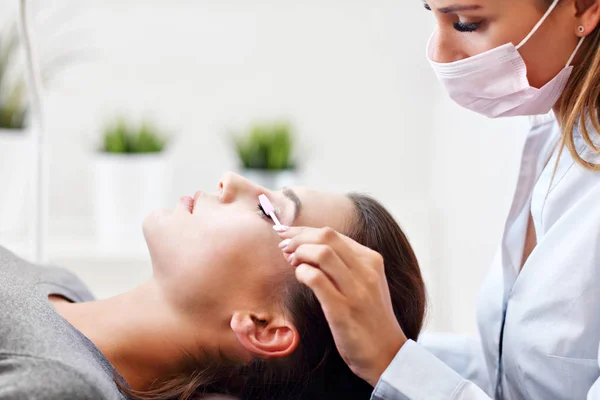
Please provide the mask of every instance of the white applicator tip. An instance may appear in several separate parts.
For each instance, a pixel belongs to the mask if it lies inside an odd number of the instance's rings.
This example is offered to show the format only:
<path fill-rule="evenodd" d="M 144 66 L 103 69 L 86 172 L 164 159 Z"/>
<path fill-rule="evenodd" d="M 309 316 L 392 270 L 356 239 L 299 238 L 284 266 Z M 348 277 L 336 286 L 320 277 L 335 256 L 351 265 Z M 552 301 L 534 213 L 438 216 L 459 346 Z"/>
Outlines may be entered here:
<path fill-rule="evenodd" d="M 276 226 L 280 226 L 282 225 L 279 221 L 277 217 L 274 212 L 273 212 L 269 214 L 272 219 L 275 223 Z"/>
<path fill-rule="evenodd" d="M 276 232 L 281 233 L 287 232 L 290 228 L 290 227 L 283 225 L 274 225 L 273 228 Z"/>
<path fill-rule="evenodd" d="M 277 226 L 281 225 L 281 224 L 275 214 L 275 210 L 272 204 L 268 198 L 267 199 L 266 195 L 263 194 L 259 196 L 259 202 L 264 212 L 271 217 L 271 218 Z"/>

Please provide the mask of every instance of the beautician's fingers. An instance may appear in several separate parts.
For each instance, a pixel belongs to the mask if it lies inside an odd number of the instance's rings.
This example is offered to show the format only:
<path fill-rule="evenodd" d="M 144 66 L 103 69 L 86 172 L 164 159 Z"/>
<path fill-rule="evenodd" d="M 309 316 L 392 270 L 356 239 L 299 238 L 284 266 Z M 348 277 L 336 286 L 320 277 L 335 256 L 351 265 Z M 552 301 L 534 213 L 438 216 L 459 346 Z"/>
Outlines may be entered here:
<path fill-rule="evenodd" d="M 346 295 L 340 293 L 326 274 L 320 269 L 308 264 L 300 264 L 296 269 L 296 276 L 299 281 L 309 287 L 315 294 L 320 303 L 325 316 L 331 329 L 338 351 L 353 372 L 373 386 L 377 384 L 383 372 L 389 365 L 401 347 L 407 340 L 393 312 L 389 293 L 385 279 L 385 275 L 381 276 L 382 284 L 370 279 L 369 283 L 357 279 L 355 292 Z"/>
<path fill-rule="evenodd" d="M 332 247 L 343 261 L 349 268 L 359 267 L 364 264 L 357 261 L 356 254 L 362 254 L 366 248 L 362 246 L 346 236 L 328 227 L 322 228 L 296 227 L 292 227 L 285 232 L 281 232 L 280 235 L 283 240 L 282 243 L 286 245 L 282 250 L 286 253 L 293 253 L 300 245 L 309 243 L 316 244 L 326 244 Z"/>
<path fill-rule="evenodd" d="M 318 244 L 301 244 L 290 257 L 289 261 L 291 265 L 296 267 L 301 264 L 308 264 L 318 268 L 326 274 L 342 294 L 346 296 L 352 294 L 355 290 L 356 284 L 350 271 L 337 254 L 330 246 Z"/>
<path fill-rule="evenodd" d="M 280 243 L 280 247 L 287 254 L 293 253 L 297 248 L 303 244 L 324 244 L 331 247 L 346 266 L 351 270 L 354 275 L 354 279 L 368 282 L 379 281 L 381 276 L 385 276 L 383 259 L 380 254 L 373 250 L 360 244 L 346 236 L 337 232 L 330 228 L 293 227 L 281 235 L 287 238 Z M 388 290 L 387 285 L 379 290 Z"/>
<path fill-rule="evenodd" d="M 318 264 L 318 268 L 310 265 L 304 267 L 300 273 L 296 271 L 297 276 L 310 272 L 315 282 L 306 284 L 312 289 L 319 300 L 332 332 L 339 353 L 354 373 L 375 386 L 383 372 L 388 366 L 400 348 L 407 340 L 394 313 L 385 271 L 383 257 L 375 251 L 329 229 L 299 228 L 291 228 L 281 236 L 289 240 L 283 254 L 292 254 L 309 245 L 328 246 L 342 262 L 323 262 L 326 257 L 329 261 L 335 259 L 331 254 L 317 262 L 312 261 L 307 264 Z M 342 298 L 323 295 L 335 292 L 330 288 L 320 293 L 315 291 L 326 285 L 334 286 L 335 276 L 343 276 L 345 272 L 352 283 L 342 283 L 353 289 L 347 291 L 343 289 L 337 292 Z M 326 281 L 330 273 L 333 280 Z"/>
<path fill-rule="evenodd" d="M 280 247 L 285 254 L 292 254 L 301 246 L 307 244 L 322 244 L 331 247 L 346 267 L 350 269 L 354 275 L 354 280 L 360 280 L 364 282 L 376 282 L 383 286 L 377 289 L 385 292 L 389 292 L 385 278 L 385 270 L 383 258 L 379 253 L 330 228 L 293 227 L 279 234 L 286 238 L 280 243 Z"/>
<path fill-rule="evenodd" d="M 318 268 L 307 264 L 301 264 L 296 267 L 295 272 L 296 279 L 301 283 L 309 287 L 313 292 L 319 301 L 324 312 L 328 320 L 331 318 L 336 320 L 343 316 L 343 310 L 347 309 L 347 303 L 346 299 L 339 291 L 325 273 Z"/>
<path fill-rule="evenodd" d="M 351 239 L 329 227 L 316 228 L 310 227 L 303 227 L 300 226 L 296 227 L 288 227 L 283 231 L 277 231 L 282 239 L 288 239 L 301 238 L 305 241 L 308 241 L 316 243 L 334 243 L 338 242 L 353 246 L 354 241 Z"/>

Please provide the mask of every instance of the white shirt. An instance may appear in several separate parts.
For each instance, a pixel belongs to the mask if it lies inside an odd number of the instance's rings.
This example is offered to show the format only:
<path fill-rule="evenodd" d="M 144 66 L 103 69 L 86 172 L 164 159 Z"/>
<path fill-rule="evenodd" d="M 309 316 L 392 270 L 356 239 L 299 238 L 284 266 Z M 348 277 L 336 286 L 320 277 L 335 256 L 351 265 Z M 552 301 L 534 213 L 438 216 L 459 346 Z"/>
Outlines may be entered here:
<path fill-rule="evenodd" d="M 565 148 L 552 181 L 557 155 L 556 148 L 560 135 L 558 124 L 552 117 L 542 117 L 533 125 L 524 147 L 518 182 L 499 251 L 478 297 L 478 338 L 432 335 L 423 337 L 420 344 L 410 341 L 404 345 L 377 385 L 372 398 L 380 400 L 425 399 L 600 399 L 599 345 L 600 341 L 600 172 L 592 172 L 577 164 Z M 525 238 L 530 212 L 533 218 L 538 244 L 521 269 Z M 591 151 L 578 133 L 574 143 L 584 159 L 598 163 L 600 158 Z"/>

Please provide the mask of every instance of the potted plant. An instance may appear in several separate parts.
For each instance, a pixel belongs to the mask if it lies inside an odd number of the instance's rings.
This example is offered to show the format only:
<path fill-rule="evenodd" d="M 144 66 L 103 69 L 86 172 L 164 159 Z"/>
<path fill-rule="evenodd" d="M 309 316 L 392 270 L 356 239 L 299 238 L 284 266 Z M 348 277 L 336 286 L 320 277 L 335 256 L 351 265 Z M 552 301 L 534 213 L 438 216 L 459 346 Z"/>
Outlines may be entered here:
<path fill-rule="evenodd" d="M 235 146 L 240 165 L 239 171 L 241 175 L 267 188 L 275 189 L 296 184 L 297 180 L 296 168 L 293 160 L 294 138 L 291 126 L 288 122 L 275 122 L 271 123 L 261 123 L 255 124 L 244 134 L 235 136 Z"/>
<path fill-rule="evenodd" d="M 0 186 L 5 189 L 0 197 L 0 236 L 11 236 L 24 230 L 26 218 L 24 213 L 28 204 L 28 191 L 32 176 L 32 138 L 29 122 L 29 105 L 27 95 L 27 87 L 24 75 L 24 60 L 21 43 L 15 23 L 10 23 L 0 30 Z M 73 63 L 78 57 L 80 50 L 67 49 L 57 53 L 50 54 L 40 61 L 43 82 L 47 83 L 62 68 Z"/>
<path fill-rule="evenodd" d="M 4 189 L 0 198 L 0 235 L 13 235 L 20 229 L 24 227 L 22 214 L 25 208 L 28 187 L 31 171 L 29 167 L 31 158 L 29 134 L 26 123 L 27 107 L 25 99 L 25 83 L 17 68 L 18 60 L 18 37 L 14 28 L 0 35 L 0 184 Z"/>
<path fill-rule="evenodd" d="M 151 123 L 133 124 L 122 118 L 107 125 L 103 133 L 101 146 L 94 160 L 95 180 L 95 222 L 98 245 L 104 251 L 125 253 L 143 251 L 144 245 L 142 230 L 142 223 L 147 214 L 157 208 L 167 207 L 169 198 L 171 179 L 171 171 L 166 152 L 167 138 Z"/>

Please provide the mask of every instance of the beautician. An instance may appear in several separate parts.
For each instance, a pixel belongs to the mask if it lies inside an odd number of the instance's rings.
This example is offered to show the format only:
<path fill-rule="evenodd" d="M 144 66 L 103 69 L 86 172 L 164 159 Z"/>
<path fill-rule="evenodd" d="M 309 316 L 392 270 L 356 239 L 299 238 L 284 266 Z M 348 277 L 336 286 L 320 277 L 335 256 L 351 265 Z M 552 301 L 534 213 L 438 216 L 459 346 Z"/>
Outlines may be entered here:
<path fill-rule="evenodd" d="M 289 253 L 304 245 L 313 251 L 312 261 L 296 268 L 297 279 L 314 290 L 331 326 L 339 351 L 354 372 L 374 386 L 373 399 L 600 399 L 600 171 L 600 27 L 600 0 L 429 0 L 425 5 L 438 22 L 428 44 L 427 55 L 435 72 L 451 98 L 463 107 L 492 118 L 542 115 L 554 110 L 554 116 L 535 117 L 524 147 L 517 186 L 498 253 L 478 298 L 478 339 L 451 338 L 417 343 L 406 339 L 393 314 L 380 256 L 333 231 L 294 227 L 281 234 L 283 238 L 292 238 Z"/>

